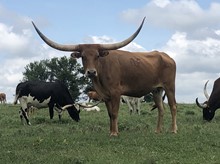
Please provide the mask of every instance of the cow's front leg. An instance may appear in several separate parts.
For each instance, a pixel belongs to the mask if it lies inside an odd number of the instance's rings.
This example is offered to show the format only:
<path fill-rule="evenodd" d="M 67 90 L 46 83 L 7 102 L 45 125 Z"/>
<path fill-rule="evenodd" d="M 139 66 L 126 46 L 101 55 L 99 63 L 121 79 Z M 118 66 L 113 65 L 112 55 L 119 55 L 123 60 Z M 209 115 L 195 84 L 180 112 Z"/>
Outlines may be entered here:
<path fill-rule="evenodd" d="M 49 111 L 50 119 L 53 119 L 54 113 L 54 104 L 49 103 L 48 105 L 49 107 Z"/>
<path fill-rule="evenodd" d="M 120 96 L 118 96 L 113 98 L 109 101 L 105 102 L 108 112 L 108 113 L 110 120 L 110 136 L 118 136 L 118 116 L 119 106 L 120 100 Z"/>
<path fill-rule="evenodd" d="M 24 111 L 21 107 L 19 114 L 20 112 L 20 116 L 22 123 L 23 121 L 23 117 L 24 117 L 28 125 L 32 125 L 31 124 L 28 118 L 27 111 L 27 107 Z"/>

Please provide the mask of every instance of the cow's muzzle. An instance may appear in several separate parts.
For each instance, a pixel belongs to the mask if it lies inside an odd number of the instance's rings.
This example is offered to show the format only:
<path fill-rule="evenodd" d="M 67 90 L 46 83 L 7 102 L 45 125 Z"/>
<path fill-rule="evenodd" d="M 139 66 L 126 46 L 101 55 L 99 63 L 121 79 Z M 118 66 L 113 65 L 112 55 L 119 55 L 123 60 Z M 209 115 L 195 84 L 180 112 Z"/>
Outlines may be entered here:
<path fill-rule="evenodd" d="M 96 77 L 97 75 L 97 71 L 93 69 L 89 70 L 86 71 L 86 76 L 90 78 Z"/>

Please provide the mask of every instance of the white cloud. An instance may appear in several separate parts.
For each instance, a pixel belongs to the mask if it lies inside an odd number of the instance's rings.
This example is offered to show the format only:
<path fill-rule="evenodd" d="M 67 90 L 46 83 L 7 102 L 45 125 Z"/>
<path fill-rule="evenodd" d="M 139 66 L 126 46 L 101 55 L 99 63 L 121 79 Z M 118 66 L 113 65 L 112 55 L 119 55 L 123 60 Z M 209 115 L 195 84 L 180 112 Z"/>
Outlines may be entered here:
<path fill-rule="evenodd" d="M 203 27 L 215 27 L 217 24 L 219 27 L 220 15 L 220 3 L 211 3 L 210 7 L 206 10 L 202 9 L 199 5 L 195 0 L 168 0 L 164 1 L 158 0 L 152 0 L 143 7 L 138 9 L 129 9 L 122 12 L 122 17 L 127 20 L 135 22 L 142 19 L 146 15 L 149 26 L 155 26 L 161 28 L 171 29 L 175 31 L 187 31 L 192 34 L 197 32 L 195 31 L 208 30 Z"/>
<path fill-rule="evenodd" d="M 65 53 L 47 47 L 47 45 L 43 44 L 37 40 L 33 36 L 33 32 L 35 32 L 31 24 L 31 19 L 27 17 L 16 14 L 0 6 L 0 18 L 2 18 L 3 22 L 0 21 L 0 62 L 1 66 L 0 73 L 0 92 L 4 92 L 7 96 L 8 102 L 13 102 L 14 98 L 13 95 L 15 91 L 17 84 L 21 81 L 23 77 L 22 73 L 24 72 L 24 67 L 31 62 L 35 61 L 39 61 L 45 59 L 50 59 L 48 58 L 63 56 Z M 10 21 L 8 23 L 7 19 L 8 17 Z"/>
<path fill-rule="evenodd" d="M 219 78 L 219 71 L 220 51 L 219 46 L 220 48 L 220 40 L 215 39 L 211 38 L 207 38 L 203 40 L 195 40 L 187 38 L 187 32 L 175 32 L 165 46 L 160 49 L 169 54 L 176 62 L 177 67 L 176 88 L 177 102 L 194 102 L 196 97 L 200 97 L 201 100 L 204 99 L 203 91 L 203 87 L 206 81 L 210 79 L 209 86 L 212 86 L 215 79 Z M 211 94 L 211 88 L 210 91 Z"/>
<path fill-rule="evenodd" d="M 114 39 L 110 38 L 112 37 L 107 36 L 103 35 L 105 36 L 90 36 L 85 39 L 84 40 L 85 43 L 91 43 L 89 44 L 95 43 L 104 44 L 108 44 L 120 42 L 121 41 L 118 41 Z M 140 45 L 136 44 L 138 43 L 132 42 L 126 46 L 120 49 L 123 49 L 121 50 L 134 51 L 132 52 L 137 51 L 135 52 L 141 51 L 145 51 L 145 48 Z"/>
<path fill-rule="evenodd" d="M 220 44 L 220 40 L 207 37 L 206 39 L 202 40 L 198 40 L 188 39 L 187 37 L 187 33 L 184 33 L 176 32 L 162 49 L 164 50 L 162 51 L 168 52 L 175 60 L 178 66 L 178 71 L 181 72 L 185 73 L 196 72 L 210 72 L 215 73 L 219 72 L 219 68 L 218 64 L 220 60 L 220 48 L 219 50 Z"/>
<path fill-rule="evenodd" d="M 17 33 L 13 32 L 13 26 L 8 26 L 2 23 L 0 23 L 0 51 L 3 52 L 8 53 L 12 55 L 15 55 L 20 52 L 23 52 L 25 48 L 29 45 L 29 39 L 27 31 L 29 30 L 25 29 L 22 31 L 26 33 L 19 34 L 15 34 Z"/>
<path fill-rule="evenodd" d="M 163 8 L 167 6 L 167 5 L 171 3 L 169 0 L 154 0 L 153 3 L 157 6 Z"/>

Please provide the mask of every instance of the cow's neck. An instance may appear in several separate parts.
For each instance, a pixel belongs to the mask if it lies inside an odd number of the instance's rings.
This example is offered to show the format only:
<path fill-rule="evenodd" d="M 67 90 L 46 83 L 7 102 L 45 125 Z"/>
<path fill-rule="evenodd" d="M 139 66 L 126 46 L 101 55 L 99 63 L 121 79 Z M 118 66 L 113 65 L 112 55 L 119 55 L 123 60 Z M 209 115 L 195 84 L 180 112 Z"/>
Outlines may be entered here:
<path fill-rule="evenodd" d="M 103 101 L 105 101 L 109 100 L 110 96 L 110 93 L 109 95 L 108 90 L 106 90 L 102 84 L 101 79 L 98 77 L 96 77 L 92 79 L 92 82 L 94 87 L 96 91 L 99 95 Z"/>

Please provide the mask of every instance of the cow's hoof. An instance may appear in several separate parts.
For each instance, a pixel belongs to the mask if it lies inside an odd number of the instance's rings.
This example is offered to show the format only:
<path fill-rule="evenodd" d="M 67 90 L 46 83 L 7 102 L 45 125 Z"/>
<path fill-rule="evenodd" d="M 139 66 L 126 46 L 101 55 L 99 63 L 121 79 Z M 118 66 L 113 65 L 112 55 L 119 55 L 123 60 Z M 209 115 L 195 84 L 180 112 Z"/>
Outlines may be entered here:
<path fill-rule="evenodd" d="M 177 126 L 174 126 L 171 130 L 171 132 L 176 134 L 178 130 Z"/>
<path fill-rule="evenodd" d="M 110 137 L 117 137 L 118 135 L 118 133 L 116 132 L 111 132 L 110 135 Z"/>
<path fill-rule="evenodd" d="M 162 130 L 157 129 L 156 128 L 155 133 L 158 134 L 162 133 Z"/>
<path fill-rule="evenodd" d="M 177 134 L 177 130 L 171 130 L 171 133 Z"/>

